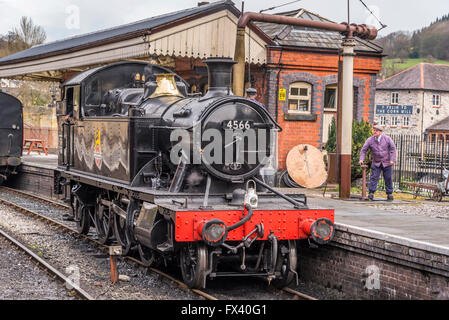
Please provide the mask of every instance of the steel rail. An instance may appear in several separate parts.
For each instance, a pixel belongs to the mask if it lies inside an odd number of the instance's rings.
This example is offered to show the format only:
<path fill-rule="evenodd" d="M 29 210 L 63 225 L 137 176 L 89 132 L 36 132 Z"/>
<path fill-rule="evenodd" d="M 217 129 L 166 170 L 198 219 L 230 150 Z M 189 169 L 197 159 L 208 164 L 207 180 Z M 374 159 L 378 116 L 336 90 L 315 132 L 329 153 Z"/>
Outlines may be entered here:
<path fill-rule="evenodd" d="M 0 198 L 0 203 L 8 206 L 14 209 L 31 216 L 39 220 L 46 220 L 50 224 L 58 228 L 62 228 L 68 231 L 71 235 L 75 235 L 89 241 L 93 242 L 103 250 L 109 252 L 109 246 L 102 244 L 98 241 L 86 235 L 82 234 L 66 225 L 55 220 L 51 218 L 47 217 L 28 209 L 9 201 Z M 141 266 L 146 268 L 154 273 L 158 274 L 171 281 L 177 284 L 182 289 L 186 291 L 191 291 L 209 300 L 218 300 L 218 299 L 200 290 L 196 289 L 191 289 L 186 286 L 183 282 L 167 274 L 162 271 L 152 267 L 147 267 L 140 261 L 132 257 L 128 256 L 122 256 L 121 258 L 138 264 Z M 46 202 L 47 200 L 34 195 L 13 189 L 2 187 L 1 186 L 0 190 L 3 189 L 15 193 L 23 194 L 29 198 L 33 198 L 42 202 Z M 53 201 L 49 201 L 48 204 L 53 205 L 56 203 Z"/>
<path fill-rule="evenodd" d="M 94 243 L 102 249 L 108 251 L 109 247 L 102 244 L 96 240 L 86 235 L 78 233 L 77 231 L 64 224 L 49 218 L 6 200 L 0 199 L 0 203 L 2 203 L 23 212 L 30 214 L 40 220 L 44 219 L 53 225 L 57 227 L 66 229 L 71 234 L 85 239 Z M 129 256 L 124 256 L 123 259 L 130 261 L 142 267 L 146 268 L 152 272 L 158 274 L 175 283 L 184 291 L 191 291 L 209 300 L 218 300 L 218 299 L 209 294 L 197 289 L 191 289 L 183 282 L 175 278 L 156 268 L 146 266 L 139 260 Z M 51 205 L 68 209 L 69 207 L 49 199 L 39 197 L 36 195 L 28 193 L 23 191 L 1 186 L 0 190 L 4 189 L 8 192 L 16 193 L 35 200 Z M 315 298 L 287 287 L 280 289 L 280 290 L 297 296 L 300 298 L 307 300 L 319 300 Z"/>
<path fill-rule="evenodd" d="M 47 272 L 55 276 L 66 284 L 70 284 L 77 294 L 79 296 L 83 299 L 88 300 L 96 300 L 92 296 L 81 288 L 73 284 L 71 280 L 58 270 L 40 257 L 27 247 L 18 240 L 13 237 L 4 231 L 0 229 L 0 235 L 11 243 L 20 250 L 29 256 L 41 266 Z"/>
<path fill-rule="evenodd" d="M 47 197 L 39 196 L 32 193 L 27 192 L 20 190 L 7 187 L 3 186 L 1 186 L 0 190 L 4 189 L 5 191 L 15 193 L 22 195 L 27 198 L 33 199 L 43 203 L 47 203 L 62 209 L 70 209 L 70 206 L 54 200 Z"/>
<path fill-rule="evenodd" d="M 318 300 L 318 299 L 305 294 L 287 287 L 286 287 L 282 289 L 281 290 L 289 293 L 299 297 L 306 300 L 314 300 L 314 301 Z"/>

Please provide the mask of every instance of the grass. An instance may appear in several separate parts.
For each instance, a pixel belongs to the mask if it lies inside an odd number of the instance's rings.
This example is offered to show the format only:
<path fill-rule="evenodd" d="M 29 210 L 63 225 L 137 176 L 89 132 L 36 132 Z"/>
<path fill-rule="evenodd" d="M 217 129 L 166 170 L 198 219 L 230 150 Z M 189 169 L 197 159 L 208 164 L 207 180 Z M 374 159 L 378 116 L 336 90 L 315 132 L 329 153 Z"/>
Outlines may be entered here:
<path fill-rule="evenodd" d="M 429 198 L 431 196 L 429 195 L 425 195 L 421 194 L 416 197 L 414 193 L 410 192 L 402 191 L 404 192 L 393 192 L 393 195 L 396 200 L 408 200 L 421 201 Z M 375 196 L 377 198 L 387 198 L 387 196 L 384 190 L 382 190 L 383 186 L 380 184 L 382 184 L 380 180 L 378 191 L 376 191 Z M 362 189 L 359 187 L 351 187 L 351 195 L 357 195 L 361 196 L 362 194 Z M 337 185 L 338 186 L 328 188 L 327 187 L 326 192 L 339 192 L 339 186 Z M 320 191 L 324 191 L 324 188 L 321 188 Z M 368 190 L 366 190 L 366 195 L 368 195 Z"/>
<path fill-rule="evenodd" d="M 387 76 L 392 76 L 390 75 L 396 74 L 402 71 L 412 67 L 420 63 L 431 63 L 438 64 L 449 65 L 449 61 L 439 60 L 429 61 L 428 59 L 424 58 L 419 58 L 415 59 L 404 59 L 401 63 L 401 59 L 384 59 L 383 63 L 384 70 L 385 68 L 388 72 Z M 393 64 L 394 66 L 394 71 L 393 68 Z"/>

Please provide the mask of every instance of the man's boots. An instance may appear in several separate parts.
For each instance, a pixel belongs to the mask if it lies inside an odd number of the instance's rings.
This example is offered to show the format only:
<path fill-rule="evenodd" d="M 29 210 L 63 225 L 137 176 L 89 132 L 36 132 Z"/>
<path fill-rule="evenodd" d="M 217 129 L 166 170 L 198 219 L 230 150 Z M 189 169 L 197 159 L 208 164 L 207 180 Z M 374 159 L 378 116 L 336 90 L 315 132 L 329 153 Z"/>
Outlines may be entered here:
<path fill-rule="evenodd" d="M 392 201 L 395 199 L 393 198 L 392 194 L 388 194 L 387 197 L 387 201 L 391 202 Z"/>
<path fill-rule="evenodd" d="M 368 200 L 370 201 L 374 201 L 374 193 L 372 193 L 370 192 L 368 196 Z"/>

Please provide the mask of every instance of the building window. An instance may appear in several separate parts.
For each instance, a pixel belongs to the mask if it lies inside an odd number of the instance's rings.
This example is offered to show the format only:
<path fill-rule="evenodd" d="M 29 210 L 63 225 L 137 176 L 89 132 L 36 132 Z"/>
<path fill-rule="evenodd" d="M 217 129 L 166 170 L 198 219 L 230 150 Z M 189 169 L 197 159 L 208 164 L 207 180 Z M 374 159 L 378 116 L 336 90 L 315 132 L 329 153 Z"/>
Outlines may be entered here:
<path fill-rule="evenodd" d="M 438 106 L 439 108 L 440 104 L 440 95 L 438 94 L 434 94 L 433 97 L 432 101 L 433 105 L 434 106 Z"/>
<path fill-rule="evenodd" d="M 307 113 L 311 113 L 311 96 L 312 87 L 310 84 L 303 82 L 297 82 L 291 84 L 289 89 L 288 112 Z"/>
<path fill-rule="evenodd" d="M 325 100 L 324 109 L 327 110 L 332 111 L 336 111 L 337 109 L 337 86 L 335 85 L 330 85 L 332 86 L 327 86 L 325 90 Z"/>
<path fill-rule="evenodd" d="M 392 92 L 391 95 L 391 104 L 395 105 L 399 104 L 399 93 L 397 92 Z"/>
<path fill-rule="evenodd" d="M 410 117 L 403 117 L 403 125 L 404 127 L 408 127 L 410 123 Z"/>
<path fill-rule="evenodd" d="M 386 121 L 386 116 L 381 116 L 380 119 L 380 125 L 385 126 L 386 126 L 387 120 Z"/>
<path fill-rule="evenodd" d="M 399 118 L 397 116 L 393 116 L 392 118 L 392 122 L 391 125 L 394 126 L 398 126 L 399 124 Z"/>

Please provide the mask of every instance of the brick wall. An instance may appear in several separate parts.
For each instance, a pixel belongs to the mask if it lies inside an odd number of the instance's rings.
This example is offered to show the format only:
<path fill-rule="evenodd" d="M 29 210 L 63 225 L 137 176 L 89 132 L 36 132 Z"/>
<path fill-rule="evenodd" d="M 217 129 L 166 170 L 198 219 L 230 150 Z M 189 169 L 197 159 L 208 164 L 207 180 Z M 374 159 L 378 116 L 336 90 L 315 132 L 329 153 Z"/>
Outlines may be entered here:
<path fill-rule="evenodd" d="M 278 167 L 284 170 L 287 154 L 297 144 L 309 144 L 322 149 L 323 129 L 323 112 L 324 98 L 326 86 L 337 83 L 338 65 L 338 55 L 334 54 L 303 52 L 297 51 L 281 51 L 276 48 L 269 51 L 265 86 L 256 88 L 265 92 L 265 97 L 263 101 L 272 115 L 276 118 L 276 101 L 277 103 L 277 120 L 283 129 L 283 132 L 279 134 L 278 159 Z M 356 95 L 354 109 L 354 119 L 359 120 L 372 121 L 374 117 L 375 87 L 378 73 L 381 68 L 382 57 L 370 57 L 356 56 L 354 63 L 354 84 Z M 285 116 L 288 112 L 289 85 L 294 82 L 305 82 L 312 85 L 312 91 L 311 114 L 315 117 L 307 120 L 286 120 Z M 279 77 L 279 89 L 285 89 L 287 93 L 286 101 L 278 101 L 278 92 L 277 87 Z"/>
<path fill-rule="evenodd" d="M 19 168 L 17 174 L 9 177 L 7 182 L 7 186 L 17 189 L 34 192 L 48 198 L 53 198 L 57 199 L 59 197 L 54 194 L 54 169 L 46 169 L 41 166 L 37 166 L 29 165 L 22 164 Z"/>
<path fill-rule="evenodd" d="M 336 236 L 331 244 L 315 249 L 311 249 L 305 245 L 299 247 L 300 255 L 299 271 L 300 277 L 308 281 L 312 281 L 342 291 L 347 299 L 438 299 L 445 300 L 449 299 L 449 249 L 430 245 L 401 238 L 347 226 L 337 225 Z"/>
<path fill-rule="evenodd" d="M 337 52 L 329 53 L 306 52 L 276 48 L 269 48 L 268 53 L 268 63 L 263 66 L 251 66 L 251 86 L 257 89 L 258 94 L 257 100 L 265 104 L 268 110 L 283 128 L 283 132 L 279 134 L 278 155 L 278 165 L 279 169 L 285 169 L 285 163 L 288 152 L 295 146 L 299 144 L 308 144 L 321 148 L 323 136 L 323 110 L 325 90 L 327 85 L 337 84 L 338 64 L 338 56 Z M 372 121 L 374 117 L 374 104 L 377 75 L 381 68 L 382 60 L 381 56 L 363 56 L 357 55 L 354 62 L 354 85 L 356 93 L 354 111 L 354 118 L 358 120 Z M 312 98 L 311 109 L 312 119 L 304 120 L 286 120 L 285 115 L 289 112 L 287 104 L 290 84 L 299 81 L 308 83 L 312 85 Z M 195 73 L 194 68 L 200 66 L 205 73 L 205 66 L 200 59 L 182 58 L 177 58 L 175 71 L 191 84 L 201 87 L 207 82 L 207 75 Z M 286 102 L 278 101 L 278 89 L 285 89 L 287 93 Z M 245 83 L 249 83 L 248 69 L 245 71 Z M 279 88 L 277 85 L 279 77 Z"/>

